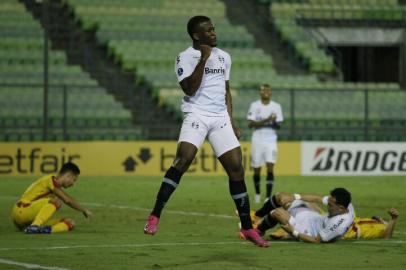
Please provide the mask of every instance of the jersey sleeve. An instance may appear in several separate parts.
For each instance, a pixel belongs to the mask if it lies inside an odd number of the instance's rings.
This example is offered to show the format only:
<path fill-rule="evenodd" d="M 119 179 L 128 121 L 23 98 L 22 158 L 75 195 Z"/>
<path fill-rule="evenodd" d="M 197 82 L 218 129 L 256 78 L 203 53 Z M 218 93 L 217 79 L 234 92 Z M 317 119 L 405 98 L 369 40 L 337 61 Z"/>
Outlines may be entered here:
<path fill-rule="evenodd" d="M 230 77 L 231 69 L 231 65 L 232 63 L 230 55 L 227 53 L 225 53 L 225 59 L 226 69 L 225 80 L 228 81 L 229 81 Z"/>
<path fill-rule="evenodd" d="M 281 106 L 279 104 L 277 107 L 276 118 L 276 122 L 283 122 L 284 118 L 283 120 L 283 115 Z"/>
<path fill-rule="evenodd" d="M 193 58 L 189 55 L 185 53 L 182 53 L 178 55 L 178 56 L 175 63 L 175 72 L 177 76 L 178 82 L 179 82 L 188 77 L 192 74 L 195 68 L 195 65 L 193 65 Z"/>
<path fill-rule="evenodd" d="M 319 233 L 322 242 L 331 242 L 337 240 L 343 236 L 348 230 L 349 228 L 352 224 L 353 219 L 354 218 L 349 215 L 339 215 L 328 219 L 325 226 Z"/>
<path fill-rule="evenodd" d="M 255 119 L 255 114 L 254 103 L 251 103 L 250 107 L 247 114 L 247 120 L 255 121 L 256 117 Z"/>
<path fill-rule="evenodd" d="M 350 216 L 354 217 L 352 218 L 354 219 L 356 215 L 354 207 L 353 206 L 351 202 L 348 206 L 348 208 L 347 208 L 350 215 Z"/>

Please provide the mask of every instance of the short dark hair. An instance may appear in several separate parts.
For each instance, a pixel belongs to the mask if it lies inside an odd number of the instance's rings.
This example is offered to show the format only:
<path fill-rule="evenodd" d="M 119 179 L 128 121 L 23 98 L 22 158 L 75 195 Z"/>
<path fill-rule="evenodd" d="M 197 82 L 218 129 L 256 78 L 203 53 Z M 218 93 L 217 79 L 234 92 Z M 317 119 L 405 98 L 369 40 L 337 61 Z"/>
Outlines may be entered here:
<path fill-rule="evenodd" d="M 260 86 L 262 89 L 262 87 L 265 88 L 271 88 L 271 86 L 269 84 L 265 83 Z"/>
<path fill-rule="evenodd" d="M 197 27 L 200 23 L 208 21 L 212 21 L 211 20 L 209 17 L 200 15 L 199 16 L 195 16 L 189 19 L 188 23 L 187 24 L 187 29 L 188 33 L 192 39 L 193 41 L 194 39 L 192 34 L 197 32 Z"/>
<path fill-rule="evenodd" d="M 330 192 L 330 195 L 335 198 L 337 204 L 339 204 L 347 208 L 348 206 L 351 202 L 351 193 L 347 190 L 344 188 L 336 188 Z"/>
<path fill-rule="evenodd" d="M 72 172 L 73 174 L 78 175 L 80 174 L 80 170 L 78 166 L 75 164 L 71 162 L 66 162 L 68 163 L 63 164 L 62 168 L 60 169 L 59 174 L 64 174 L 68 172 Z"/>

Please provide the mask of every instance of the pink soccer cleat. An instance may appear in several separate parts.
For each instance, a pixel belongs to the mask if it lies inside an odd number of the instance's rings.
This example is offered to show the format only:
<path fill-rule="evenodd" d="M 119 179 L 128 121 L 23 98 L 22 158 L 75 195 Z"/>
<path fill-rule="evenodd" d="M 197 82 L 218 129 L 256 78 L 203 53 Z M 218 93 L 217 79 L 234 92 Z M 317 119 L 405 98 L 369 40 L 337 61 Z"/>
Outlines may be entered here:
<path fill-rule="evenodd" d="M 157 226 L 159 222 L 159 218 L 153 215 L 150 215 L 148 218 L 147 222 L 144 228 L 144 233 L 147 234 L 154 235 L 157 231 Z"/>
<path fill-rule="evenodd" d="M 247 229 L 249 230 L 240 229 L 240 234 L 239 232 L 240 238 L 251 241 L 252 242 L 256 245 L 260 247 L 269 247 L 269 242 L 261 238 L 260 234 L 259 234 L 258 230 L 254 229 Z"/>

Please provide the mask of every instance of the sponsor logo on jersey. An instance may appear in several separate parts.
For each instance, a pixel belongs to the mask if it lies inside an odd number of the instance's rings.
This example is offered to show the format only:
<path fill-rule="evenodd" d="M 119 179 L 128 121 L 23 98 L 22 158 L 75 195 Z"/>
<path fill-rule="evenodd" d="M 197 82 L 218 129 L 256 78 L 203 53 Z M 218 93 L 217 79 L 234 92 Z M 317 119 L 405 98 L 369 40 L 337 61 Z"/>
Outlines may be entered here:
<path fill-rule="evenodd" d="M 219 62 L 221 63 L 225 63 L 225 58 L 221 56 L 218 56 Z"/>
<path fill-rule="evenodd" d="M 205 67 L 205 74 L 223 74 L 224 76 L 225 72 L 225 69 L 220 67 L 221 68 L 211 68 Z"/>

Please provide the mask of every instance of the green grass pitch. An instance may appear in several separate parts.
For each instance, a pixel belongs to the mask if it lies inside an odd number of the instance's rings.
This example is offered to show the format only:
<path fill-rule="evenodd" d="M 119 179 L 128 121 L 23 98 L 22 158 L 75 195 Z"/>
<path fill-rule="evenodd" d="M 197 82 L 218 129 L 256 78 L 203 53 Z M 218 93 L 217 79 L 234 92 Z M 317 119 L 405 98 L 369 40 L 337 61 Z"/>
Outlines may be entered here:
<path fill-rule="evenodd" d="M 143 228 L 161 181 L 161 177 L 80 177 L 75 186 L 67 191 L 94 212 L 94 218 L 89 222 L 79 213 L 64 205 L 57 215 L 75 218 L 77 225 L 75 230 L 69 233 L 46 235 L 26 235 L 16 230 L 9 217 L 11 207 L 17 198 L 34 178 L 30 177 L 1 177 L 0 185 L 0 269 L 28 269 L 27 264 L 35 264 L 41 269 L 67 269 L 71 270 L 84 269 L 224 269 L 359 269 L 406 269 L 406 177 L 276 177 L 274 192 L 279 191 L 326 194 L 333 188 L 340 186 L 348 188 L 352 193 L 354 206 L 359 216 L 381 215 L 387 217 L 386 208 L 397 207 L 401 214 L 392 240 L 352 241 L 341 241 L 337 243 L 315 245 L 298 242 L 271 242 L 271 247 L 266 249 L 256 247 L 250 243 L 237 239 L 237 219 L 234 215 L 234 207 L 228 191 L 228 181 L 226 177 L 191 177 L 186 174 L 167 206 L 162 216 L 158 232 L 155 236 L 143 235 Z M 247 185 L 253 199 L 253 187 L 251 176 L 247 176 Z M 253 209 L 259 206 L 251 203 Z M 10 262 L 18 263 L 13 266 Z"/>

